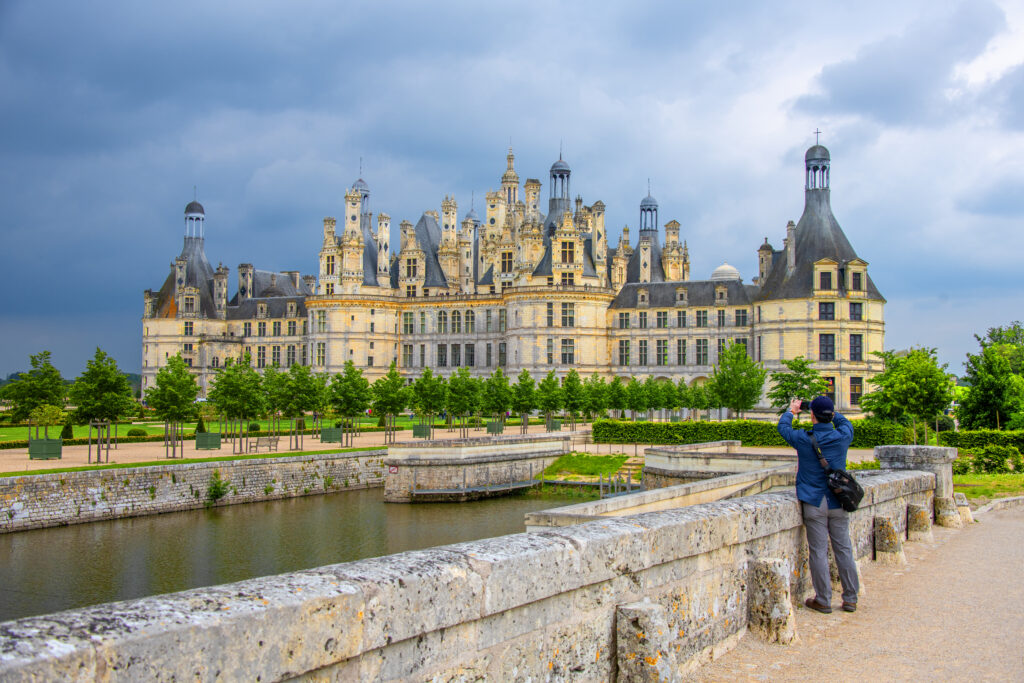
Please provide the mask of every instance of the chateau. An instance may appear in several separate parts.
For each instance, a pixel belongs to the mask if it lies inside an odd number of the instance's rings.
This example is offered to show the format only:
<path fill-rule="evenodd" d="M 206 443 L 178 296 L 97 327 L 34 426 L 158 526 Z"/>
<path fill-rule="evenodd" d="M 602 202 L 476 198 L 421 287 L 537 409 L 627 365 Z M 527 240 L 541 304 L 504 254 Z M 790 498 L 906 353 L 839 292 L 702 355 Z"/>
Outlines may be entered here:
<path fill-rule="evenodd" d="M 324 218 L 318 275 L 258 270 L 246 262 L 238 266 L 236 293 L 229 295 L 227 267 L 212 268 L 204 253 L 204 209 L 196 200 L 186 205 L 184 247 L 159 291 L 144 291 L 142 387 L 152 386 L 158 367 L 179 351 L 196 374 L 204 395 L 223 361 L 249 353 L 256 367 L 301 363 L 334 375 L 350 359 L 373 381 L 394 361 L 410 381 L 427 366 L 444 376 L 463 366 L 481 377 L 501 366 L 512 377 L 525 368 L 538 379 L 552 369 L 562 376 L 572 367 L 582 375 L 661 377 L 700 383 L 710 376 L 719 354 L 730 341 L 746 345 L 753 358 L 775 371 L 783 360 L 804 355 L 828 379 L 838 410 L 855 413 L 867 378 L 883 369 L 871 352 L 884 349 L 884 300 L 832 213 L 830 203 L 830 154 L 819 144 L 805 154 L 805 208 L 798 223 L 789 222 L 780 250 L 765 241 L 757 250 L 759 271 L 748 285 L 733 266 L 722 264 L 705 280 L 691 280 L 688 249 L 675 219 L 659 227 L 658 202 L 649 195 L 641 201 L 637 241 L 632 245 L 628 226 L 615 246 L 608 245 L 604 204 L 571 197 L 571 167 L 561 158 L 550 167 L 546 212 L 541 211 L 542 182 L 530 177 L 521 184 L 510 150 L 499 190 L 487 193 L 483 221 L 472 208 L 459 221 L 456 200 L 445 196 L 440 211 L 427 210 L 416 223 L 400 222 L 398 250 L 391 249 L 391 216 L 371 211 L 369 186 L 360 178 L 345 194 L 344 216 Z"/>

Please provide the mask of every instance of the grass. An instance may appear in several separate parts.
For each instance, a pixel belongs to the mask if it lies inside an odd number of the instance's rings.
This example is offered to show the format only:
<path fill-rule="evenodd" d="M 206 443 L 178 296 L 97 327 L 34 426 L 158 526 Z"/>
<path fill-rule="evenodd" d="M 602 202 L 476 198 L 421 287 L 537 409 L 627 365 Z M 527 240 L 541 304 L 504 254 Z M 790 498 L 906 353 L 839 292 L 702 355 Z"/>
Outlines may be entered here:
<path fill-rule="evenodd" d="M 1011 473 L 1007 474 L 974 474 L 954 475 L 953 480 L 955 491 L 964 493 L 967 498 L 985 498 L 990 499 L 1003 497 L 1024 495 L 1024 473 Z"/>
<path fill-rule="evenodd" d="M 876 470 L 880 469 L 880 464 L 878 460 L 870 460 L 856 463 L 848 463 L 847 468 L 849 470 Z"/>
<path fill-rule="evenodd" d="M 539 486 L 535 486 L 516 493 L 516 495 L 528 498 L 537 498 L 541 499 L 552 498 L 566 498 L 577 499 L 582 501 L 599 499 L 599 493 L 596 487 L 588 486 L 568 486 L 544 484 Z"/>
<path fill-rule="evenodd" d="M 615 474 L 627 460 L 628 456 L 624 454 L 602 455 L 592 455 L 573 452 L 560 457 L 543 471 L 545 476 L 552 477 L 571 475 L 596 476 L 609 476 Z"/>
<path fill-rule="evenodd" d="M 348 448 L 326 451 L 322 450 L 316 451 L 280 452 L 184 459 L 169 459 L 132 463 L 116 463 L 60 468 L 6 472 L 0 473 L 0 477 L 12 477 L 28 475 L 59 473 L 156 466 L 216 462 L 224 462 L 240 460 L 302 456 L 329 453 L 346 453 L 378 449 L 356 448 Z"/>

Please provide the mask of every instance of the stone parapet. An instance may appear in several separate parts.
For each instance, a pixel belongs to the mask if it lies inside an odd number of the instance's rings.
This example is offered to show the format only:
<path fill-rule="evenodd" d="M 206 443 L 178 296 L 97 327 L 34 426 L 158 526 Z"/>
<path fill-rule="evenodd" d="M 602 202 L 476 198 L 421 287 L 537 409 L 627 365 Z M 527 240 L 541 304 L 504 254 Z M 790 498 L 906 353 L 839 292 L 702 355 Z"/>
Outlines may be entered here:
<path fill-rule="evenodd" d="M 883 470 L 919 470 L 933 472 L 936 476 L 935 497 L 953 497 L 952 462 L 957 458 L 957 448 L 917 445 L 886 445 L 874 447 L 874 454 Z"/>

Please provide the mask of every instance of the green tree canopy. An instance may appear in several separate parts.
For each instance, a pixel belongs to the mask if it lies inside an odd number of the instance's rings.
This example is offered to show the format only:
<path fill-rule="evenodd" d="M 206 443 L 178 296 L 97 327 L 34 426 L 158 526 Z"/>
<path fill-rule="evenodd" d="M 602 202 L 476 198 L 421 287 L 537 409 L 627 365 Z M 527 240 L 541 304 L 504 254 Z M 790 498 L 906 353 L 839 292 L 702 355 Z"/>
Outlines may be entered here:
<path fill-rule="evenodd" d="M 537 403 L 540 410 L 545 413 L 547 420 L 550 420 L 552 413 L 559 411 L 563 406 L 563 393 L 554 370 L 551 370 L 542 381 L 538 384 L 536 393 Z"/>
<path fill-rule="evenodd" d="M 231 421 L 240 420 L 248 421 L 259 417 L 265 411 L 265 397 L 260 376 L 251 366 L 251 360 L 247 353 L 241 362 L 235 363 L 230 357 L 213 378 L 207 399 L 215 407 L 216 411 Z"/>
<path fill-rule="evenodd" d="M 603 376 L 594 372 L 584 383 L 585 395 L 584 410 L 594 417 L 598 416 L 607 409 L 608 386 Z"/>
<path fill-rule="evenodd" d="M 730 343 L 719 356 L 719 361 L 709 382 L 711 390 L 718 399 L 719 405 L 732 409 L 739 417 L 745 411 L 754 407 L 761 396 L 767 372 L 762 365 L 751 359 L 744 344 Z"/>
<path fill-rule="evenodd" d="M 392 416 L 398 415 L 405 409 L 408 403 L 408 392 L 405 381 L 397 370 L 396 363 L 392 362 L 386 375 L 375 381 L 371 388 L 372 394 L 372 406 L 375 413 Z"/>
<path fill-rule="evenodd" d="M 622 413 L 627 407 L 628 403 L 625 385 L 620 377 L 616 376 L 608 383 L 606 401 L 608 408 L 617 411 L 621 419 Z"/>
<path fill-rule="evenodd" d="M 309 367 L 294 363 L 284 375 L 288 392 L 287 400 L 283 404 L 281 410 L 282 415 L 290 418 L 301 417 L 307 412 L 317 409 L 320 399 L 319 395 L 321 390 L 319 378 L 313 374 Z"/>
<path fill-rule="evenodd" d="M 578 373 L 575 369 L 570 369 L 565 378 L 562 385 L 563 403 L 564 407 L 569 413 L 570 419 L 575 423 L 576 416 L 584 409 L 586 400 L 583 384 Z"/>
<path fill-rule="evenodd" d="M 626 406 L 632 413 L 634 421 L 638 413 L 646 411 L 649 405 L 645 384 L 633 376 L 625 387 L 625 402 Z"/>
<path fill-rule="evenodd" d="M 513 410 L 520 414 L 521 418 L 521 432 L 526 433 L 528 426 L 528 421 L 530 413 L 536 408 L 536 400 L 535 381 L 527 370 L 523 369 L 517 377 L 517 383 L 512 386 L 512 402 Z"/>
<path fill-rule="evenodd" d="M 331 395 L 331 402 L 335 410 L 344 417 L 355 418 L 363 413 L 370 407 L 371 395 L 369 382 L 363 375 L 362 369 L 356 367 L 353 361 L 347 360 L 342 372 L 336 374 L 330 385 Z"/>
<path fill-rule="evenodd" d="M 38 439 L 38 427 L 43 427 L 44 431 L 44 438 L 48 439 L 48 427 L 58 425 L 65 418 L 65 414 L 60 407 L 52 405 L 39 405 L 34 408 L 30 414 L 29 419 L 36 427 L 36 436 Z"/>
<path fill-rule="evenodd" d="M 155 380 L 155 385 L 146 390 L 146 400 L 150 407 L 154 409 L 158 417 L 166 422 L 181 422 L 191 419 L 196 413 L 195 402 L 199 392 L 199 386 L 179 353 L 169 358 L 167 364 L 158 371 Z"/>
<path fill-rule="evenodd" d="M 264 405 L 267 412 L 272 415 L 282 415 L 286 412 L 290 397 L 289 378 L 287 374 L 280 371 L 276 365 L 265 368 L 263 373 L 261 386 L 265 396 Z"/>
<path fill-rule="evenodd" d="M 814 363 L 801 355 L 789 360 L 783 360 L 782 364 L 786 367 L 786 371 L 776 371 L 771 373 L 770 380 L 772 387 L 768 392 L 767 396 L 773 408 L 782 411 L 787 409 L 793 399 L 810 400 L 825 393 L 827 389 L 827 383 L 817 370 L 811 367 Z"/>
<path fill-rule="evenodd" d="M 1002 326 L 989 328 L 984 337 L 974 335 L 982 349 L 992 346 L 1001 347 L 1001 352 L 1006 358 L 1009 363 L 1011 372 L 1018 375 L 1024 375 L 1024 327 L 1020 321 L 1015 321 L 1004 327 Z"/>
<path fill-rule="evenodd" d="M 411 403 L 416 413 L 427 417 L 429 422 L 433 416 L 441 411 L 446 404 L 448 387 L 443 377 L 435 376 L 428 366 L 412 386 Z"/>
<path fill-rule="evenodd" d="M 92 420 L 107 420 L 114 422 L 121 416 L 130 413 L 136 406 L 132 393 L 132 388 L 128 377 L 119 370 L 115 360 L 97 347 L 94 358 L 88 361 L 86 368 L 70 388 L 69 395 L 71 401 L 76 407 L 75 416 L 79 423 L 87 423 Z"/>
<path fill-rule="evenodd" d="M 482 408 L 485 413 L 497 416 L 504 421 L 505 413 L 511 409 L 513 401 L 513 393 L 508 378 L 499 366 L 485 381 L 482 398 Z"/>
<path fill-rule="evenodd" d="M 467 367 L 461 367 L 448 379 L 447 406 L 453 418 L 462 417 L 462 428 L 463 436 L 467 436 L 467 429 L 465 425 L 465 417 L 475 412 L 479 409 L 482 387 L 481 383 L 475 378 L 471 376 Z"/>
<path fill-rule="evenodd" d="M 11 419 L 16 422 L 28 419 L 32 411 L 38 406 L 47 405 L 62 407 L 65 402 L 65 386 L 59 371 L 52 364 L 50 351 L 43 351 L 38 354 L 30 355 L 31 371 L 23 373 L 19 373 L 18 377 L 4 386 L 0 392 L 1 397 L 11 402 Z"/>
<path fill-rule="evenodd" d="M 1024 378 L 1013 372 L 1012 351 L 1005 345 L 991 344 L 983 347 L 979 354 L 968 354 L 964 379 L 970 384 L 970 389 L 960 400 L 957 412 L 961 427 L 967 429 L 994 429 L 1005 428 L 1010 416 L 1024 410 Z"/>

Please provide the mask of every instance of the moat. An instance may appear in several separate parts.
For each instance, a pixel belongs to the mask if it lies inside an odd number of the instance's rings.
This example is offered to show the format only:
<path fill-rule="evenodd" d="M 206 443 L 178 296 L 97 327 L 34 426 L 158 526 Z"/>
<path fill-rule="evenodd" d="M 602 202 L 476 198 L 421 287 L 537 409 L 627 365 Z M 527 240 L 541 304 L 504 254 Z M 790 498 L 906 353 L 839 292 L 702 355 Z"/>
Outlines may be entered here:
<path fill-rule="evenodd" d="M 580 501 L 577 498 L 516 496 L 468 503 L 433 503 L 390 505 L 383 502 L 383 490 L 378 488 L 330 494 L 35 530 L 0 535 L 0 621 L 240 580 L 523 531 L 525 513 Z"/>

